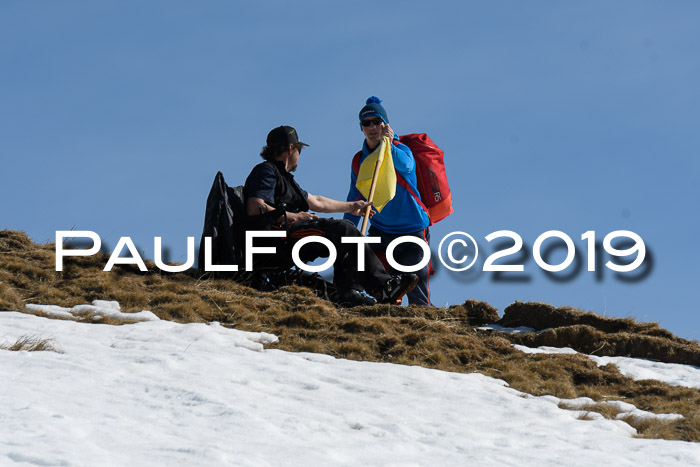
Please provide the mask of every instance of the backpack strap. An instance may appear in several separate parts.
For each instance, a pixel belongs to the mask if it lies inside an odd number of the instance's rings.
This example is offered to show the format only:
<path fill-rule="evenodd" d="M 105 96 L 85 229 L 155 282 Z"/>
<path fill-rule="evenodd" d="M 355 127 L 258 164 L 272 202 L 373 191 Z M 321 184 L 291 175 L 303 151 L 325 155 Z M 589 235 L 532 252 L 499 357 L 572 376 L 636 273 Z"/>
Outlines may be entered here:
<path fill-rule="evenodd" d="M 362 151 L 358 151 L 353 157 L 352 162 L 352 170 L 355 176 L 357 176 L 359 172 L 360 160 L 362 153 Z"/>
<path fill-rule="evenodd" d="M 405 179 L 399 172 L 395 170 L 396 175 L 397 179 L 397 183 L 403 187 L 414 199 L 421 208 L 427 213 L 430 213 L 425 205 L 421 200 L 419 195 L 415 192 Z M 358 151 L 353 158 L 352 163 L 352 170 L 356 178 L 359 172 L 360 162 L 362 151 Z M 399 144 L 395 139 L 394 144 Z"/>
<path fill-rule="evenodd" d="M 403 176 L 401 176 L 397 171 L 397 181 L 414 199 L 418 204 L 425 212 L 429 214 L 429 212 L 426 206 L 421 200 L 419 196 L 412 188 L 408 183 Z"/>

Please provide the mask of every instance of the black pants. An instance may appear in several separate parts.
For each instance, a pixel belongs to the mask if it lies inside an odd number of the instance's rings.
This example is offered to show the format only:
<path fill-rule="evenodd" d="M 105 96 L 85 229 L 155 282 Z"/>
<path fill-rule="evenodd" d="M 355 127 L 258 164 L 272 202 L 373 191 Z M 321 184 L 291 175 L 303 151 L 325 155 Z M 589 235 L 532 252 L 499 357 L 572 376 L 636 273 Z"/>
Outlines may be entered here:
<path fill-rule="evenodd" d="M 337 258 L 334 264 L 334 282 L 340 291 L 351 289 L 364 290 L 371 292 L 382 286 L 391 276 L 386 271 L 383 265 L 369 245 L 362 246 L 364 251 L 365 265 L 364 271 L 358 271 L 358 244 L 342 243 L 342 237 L 358 237 L 362 236 L 354 224 L 348 220 L 327 218 L 320 218 L 316 220 L 297 222 L 287 228 L 287 244 L 290 248 L 284 253 L 291 255 L 291 246 L 300 239 L 311 236 L 321 236 L 331 241 L 335 247 L 337 254 Z M 327 246 L 313 242 L 302 247 L 299 255 L 301 260 L 306 263 L 319 258 L 325 258 L 330 255 Z"/>
<path fill-rule="evenodd" d="M 430 262 L 426 267 L 414 273 L 419 276 L 419 281 L 414 289 L 407 294 L 408 304 L 414 304 L 432 306 L 430 299 L 429 279 L 430 271 Z M 429 244 L 430 236 L 429 229 L 427 228 L 418 232 L 399 234 L 395 234 L 387 233 L 371 225 L 369 231 L 369 236 L 381 238 L 381 243 L 372 245 L 378 254 L 384 256 L 389 243 L 396 238 L 403 236 L 413 236 L 419 238 Z M 417 264 L 423 259 L 423 251 L 421 247 L 413 243 L 406 242 L 396 247 L 393 253 L 394 259 L 400 264 L 407 266 Z M 386 264 L 390 272 L 396 274 L 398 272 Z"/>

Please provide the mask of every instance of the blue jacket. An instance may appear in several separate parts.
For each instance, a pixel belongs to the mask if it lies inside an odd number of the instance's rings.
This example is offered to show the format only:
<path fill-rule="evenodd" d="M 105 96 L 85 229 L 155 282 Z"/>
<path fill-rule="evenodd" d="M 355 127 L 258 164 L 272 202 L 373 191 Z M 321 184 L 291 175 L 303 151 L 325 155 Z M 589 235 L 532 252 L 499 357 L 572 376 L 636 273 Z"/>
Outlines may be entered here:
<path fill-rule="evenodd" d="M 419 232 L 429 225 L 428 215 L 407 190 L 397 183 L 395 196 L 380 212 L 375 214 L 370 221 L 373 226 L 387 233 L 399 234 Z M 415 161 L 411 150 L 401 143 L 392 145 L 391 152 L 395 169 L 408 183 L 415 193 L 418 193 L 416 175 Z M 351 171 L 351 182 L 347 200 L 352 201 L 365 199 L 356 188 L 356 175 Z M 360 158 L 360 164 L 371 152 L 365 140 L 363 144 L 362 154 Z M 357 225 L 361 221 L 360 217 L 347 213 L 343 216 Z M 394 139 L 399 140 L 395 135 Z"/>

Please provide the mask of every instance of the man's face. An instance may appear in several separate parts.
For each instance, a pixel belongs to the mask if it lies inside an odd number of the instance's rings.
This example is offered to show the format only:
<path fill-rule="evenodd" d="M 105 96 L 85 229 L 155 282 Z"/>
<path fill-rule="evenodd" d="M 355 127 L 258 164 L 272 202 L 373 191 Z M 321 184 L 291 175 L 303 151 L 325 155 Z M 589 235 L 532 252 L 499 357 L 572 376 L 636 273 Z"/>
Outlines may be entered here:
<path fill-rule="evenodd" d="M 372 116 L 366 118 L 362 120 L 361 125 L 362 131 L 367 141 L 368 146 L 372 148 L 376 147 L 381 141 L 383 134 L 384 124 L 381 118 L 376 116 Z"/>
<path fill-rule="evenodd" d="M 291 150 L 290 155 L 290 168 L 287 170 L 290 172 L 294 172 L 297 168 L 300 156 L 300 154 L 302 146 L 296 145 L 294 145 Z"/>

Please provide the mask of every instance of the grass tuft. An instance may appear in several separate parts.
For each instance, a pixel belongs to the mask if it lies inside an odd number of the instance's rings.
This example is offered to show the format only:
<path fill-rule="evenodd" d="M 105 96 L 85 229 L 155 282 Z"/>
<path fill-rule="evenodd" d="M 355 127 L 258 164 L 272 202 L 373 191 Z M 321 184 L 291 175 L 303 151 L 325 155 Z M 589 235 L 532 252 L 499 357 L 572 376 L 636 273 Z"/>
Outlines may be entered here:
<path fill-rule="evenodd" d="M 58 353 L 62 353 L 54 344 L 52 339 L 44 339 L 34 336 L 22 336 L 13 344 L 6 344 L 0 343 L 0 349 L 11 351 L 50 351 Z"/>

